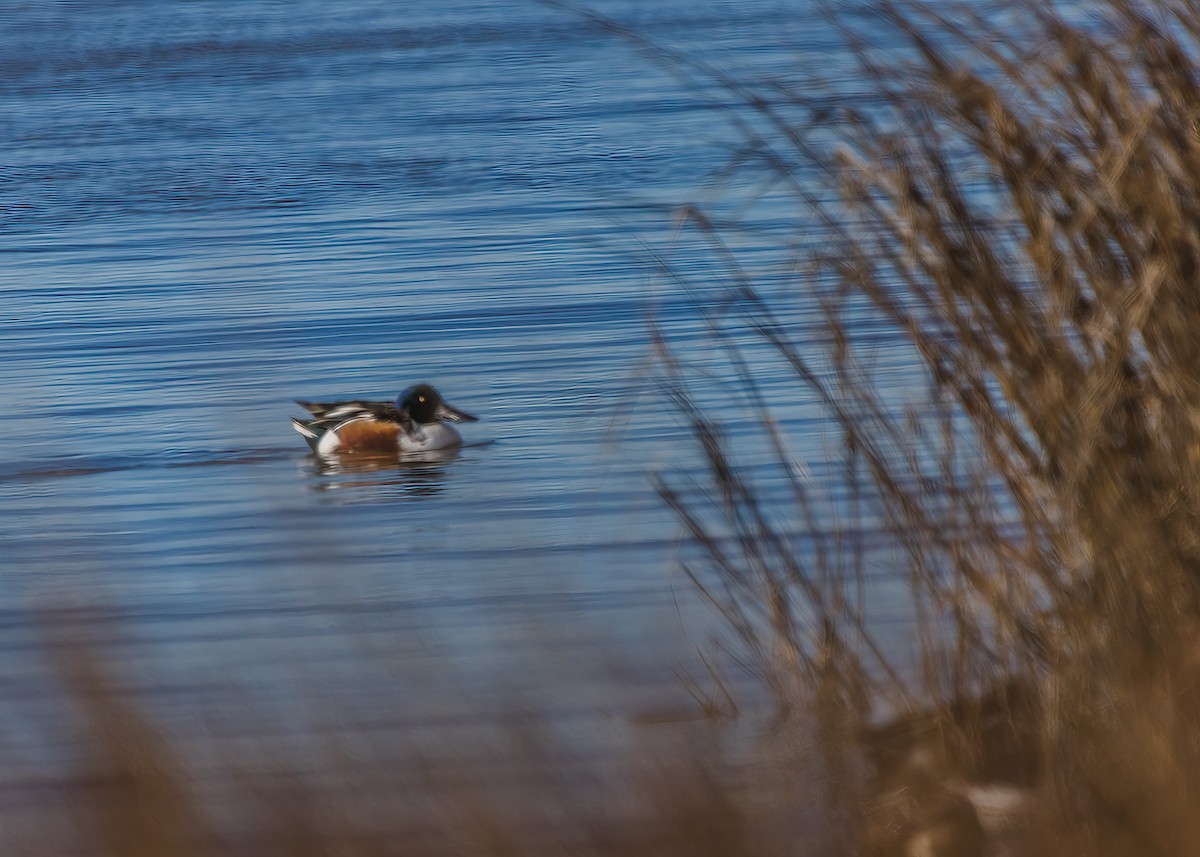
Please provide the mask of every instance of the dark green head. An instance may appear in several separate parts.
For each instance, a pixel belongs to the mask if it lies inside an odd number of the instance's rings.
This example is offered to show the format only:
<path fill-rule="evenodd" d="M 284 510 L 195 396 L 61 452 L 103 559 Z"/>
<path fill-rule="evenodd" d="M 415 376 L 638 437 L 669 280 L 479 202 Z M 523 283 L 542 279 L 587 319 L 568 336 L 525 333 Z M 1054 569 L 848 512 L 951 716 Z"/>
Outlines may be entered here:
<path fill-rule="evenodd" d="M 443 421 L 452 422 L 472 422 L 477 421 L 476 417 L 452 407 L 446 403 L 436 389 L 427 384 L 418 384 L 402 392 L 396 402 L 396 406 L 407 413 L 410 418 L 421 424 L 429 424 Z"/>

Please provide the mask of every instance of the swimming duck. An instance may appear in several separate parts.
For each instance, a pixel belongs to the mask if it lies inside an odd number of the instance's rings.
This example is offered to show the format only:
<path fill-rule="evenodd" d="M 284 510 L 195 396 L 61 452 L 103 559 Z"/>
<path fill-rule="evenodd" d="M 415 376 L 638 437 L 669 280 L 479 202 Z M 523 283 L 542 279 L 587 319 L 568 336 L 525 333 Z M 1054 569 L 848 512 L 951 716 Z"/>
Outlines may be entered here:
<path fill-rule="evenodd" d="M 418 384 L 402 392 L 394 403 L 363 401 L 318 403 L 296 400 L 298 404 L 314 416 L 308 420 L 292 418 L 293 427 L 305 438 L 313 452 L 323 455 L 339 452 L 411 453 L 447 449 L 461 445 L 461 435 L 447 422 L 475 422 L 477 418 L 447 404 L 433 387 L 427 384 Z"/>

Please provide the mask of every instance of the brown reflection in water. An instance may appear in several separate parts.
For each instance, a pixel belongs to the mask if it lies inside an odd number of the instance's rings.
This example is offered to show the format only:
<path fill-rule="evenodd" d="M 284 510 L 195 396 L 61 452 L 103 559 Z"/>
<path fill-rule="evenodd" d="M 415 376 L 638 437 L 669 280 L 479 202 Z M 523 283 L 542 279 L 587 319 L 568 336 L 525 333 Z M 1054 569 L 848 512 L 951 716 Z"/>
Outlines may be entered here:
<path fill-rule="evenodd" d="M 458 448 L 402 455 L 398 454 L 352 453 L 311 459 L 310 471 L 314 476 L 312 486 L 314 490 L 325 492 L 368 487 L 385 490 L 389 495 L 407 499 L 416 499 L 436 495 L 445 488 L 445 465 L 458 456 Z"/>

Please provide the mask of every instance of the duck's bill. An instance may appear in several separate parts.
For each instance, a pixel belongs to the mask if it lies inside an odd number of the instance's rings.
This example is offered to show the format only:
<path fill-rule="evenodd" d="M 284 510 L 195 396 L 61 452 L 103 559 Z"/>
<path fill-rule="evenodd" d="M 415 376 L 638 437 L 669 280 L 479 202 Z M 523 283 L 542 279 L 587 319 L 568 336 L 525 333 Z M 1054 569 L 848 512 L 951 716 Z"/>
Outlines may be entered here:
<path fill-rule="evenodd" d="M 478 421 L 478 418 L 442 402 L 436 410 L 435 415 L 439 420 L 453 422 L 473 422 Z"/>

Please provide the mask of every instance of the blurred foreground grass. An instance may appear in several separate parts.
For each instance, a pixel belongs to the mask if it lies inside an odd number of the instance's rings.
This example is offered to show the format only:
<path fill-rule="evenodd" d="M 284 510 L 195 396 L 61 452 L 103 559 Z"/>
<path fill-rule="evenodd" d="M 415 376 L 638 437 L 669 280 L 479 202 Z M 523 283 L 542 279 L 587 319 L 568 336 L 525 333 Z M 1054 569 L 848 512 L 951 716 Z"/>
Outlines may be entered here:
<path fill-rule="evenodd" d="M 758 122 L 756 169 L 777 178 L 824 246 L 799 263 L 794 287 L 820 300 L 825 325 L 820 342 L 798 341 L 749 276 L 742 276 L 722 229 L 699 211 L 691 219 L 730 260 L 742 313 L 715 323 L 731 355 L 732 376 L 792 485 L 793 515 L 782 521 L 765 505 L 684 367 L 668 362 L 668 377 L 709 462 L 711 490 L 701 497 L 664 482 L 663 493 L 708 555 L 692 572 L 736 630 L 743 651 L 792 709 L 823 722 L 829 752 L 866 760 L 845 779 L 846 804 L 859 814 L 850 853 L 1013 853 L 1180 854 L 1200 848 L 1197 818 L 1200 654 L 1200 283 L 1200 7 L 1190 2 L 1115 2 L 1090 5 L 886 6 L 882 14 L 905 48 L 880 52 L 848 26 L 871 97 L 844 109 L 799 88 L 767 91 L 724 80 Z M 791 368 L 799 392 L 815 397 L 836 434 L 829 451 L 847 476 L 849 497 L 831 514 L 795 470 L 785 433 L 773 417 L 780 394 L 763 395 L 747 352 L 765 344 Z M 867 539 L 880 530 L 890 535 L 911 600 L 916 670 L 877 634 L 866 589 Z M 874 330 L 898 331 L 925 373 L 921 384 L 877 370 Z M 799 554 L 790 533 L 799 520 L 817 547 Z"/>
<path fill-rule="evenodd" d="M 78 714 L 82 770 L 46 801 L 50 828 L 11 817 L 0 828 L 4 854 L 88 853 L 117 855 L 304 854 L 1090 854 L 1143 855 L 1193 853 L 1200 840 L 1200 501 L 1200 227 L 1200 6 L 1114 0 L 1080 21 L 1033 2 L 989 10 L 889 7 L 880 13 L 908 50 L 879 55 L 845 29 L 873 98 L 854 109 L 815 102 L 803 91 L 717 78 L 754 118 L 756 158 L 741 169 L 769 172 L 792 197 L 797 223 L 820 232 L 825 248 L 801 260 L 795 288 L 820 303 L 826 336 L 799 342 L 727 253 L 737 312 L 715 319 L 742 402 L 760 426 L 793 499 L 786 514 L 767 508 L 683 366 L 662 346 L 663 379 L 690 423 L 709 472 L 704 491 L 686 490 L 667 477 L 660 487 L 702 555 L 687 571 L 728 621 L 732 655 L 768 681 L 779 716 L 747 740 L 729 741 L 731 707 L 717 703 L 697 722 L 623 742 L 603 775 L 534 719 L 512 723 L 490 766 L 448 744 L 396 750 L 396 778 L 359 787 L 349 799 L 298 774 L 271 776 L 241 770 L 232 751 L 218 790 L 197 782 L 170 742 L 105 679 L 104 664 L 70 650 L 57 664 Z M 849 500 L 832 510 L 811 494 L 744 350 L 768 345 L 791 368 L 797 390 L 816 397 L 836 437 L 829 451 L 845 475 Z M 915 670 L 872 627 L 864 531 L 890 537 L 912 605 Z M 865 331 L 877 323 L 899 332 L 923 367 L 923 389 L 902 399 L 874 369 Z M 328 747 L 333 767 L 352 783 L 360 761 Z M 724 252 L 722 230 L 697 209 L 689 217 Z M 804 529 L 813 549 L 796 551 L 795 530 Z M 525 772 L 520 782 L 494 775 L 505 768 Z"/>

